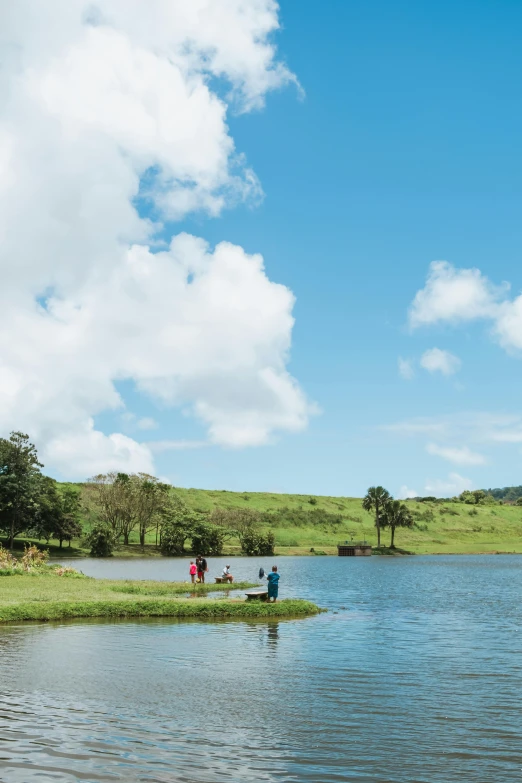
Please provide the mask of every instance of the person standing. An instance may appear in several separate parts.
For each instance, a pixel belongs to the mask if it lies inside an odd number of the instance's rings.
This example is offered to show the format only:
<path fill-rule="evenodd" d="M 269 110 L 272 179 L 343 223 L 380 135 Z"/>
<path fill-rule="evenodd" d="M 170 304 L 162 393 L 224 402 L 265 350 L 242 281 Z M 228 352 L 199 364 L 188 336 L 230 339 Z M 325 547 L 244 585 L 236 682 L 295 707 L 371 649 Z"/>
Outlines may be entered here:
<path fill-rule="evenodd" d="M 198 566 L 197 572 L 200 583 L 205 584 L 205 574 L 208 570 L 208 564 L 204 556 L 199 557 Z"/>
<path fill-rule="evenodd" d="M 197 572 L 197 568 L 195 563 L 192 561 L 190 561 L 190 566 L 189 571 L 192 583 L 195 583 L 196 576 Z"/>
<path fill-rule="evenodd" d="M 277 569 L 277 566 L 273 565 L 271 573 L 267 575 L 268 587 L 268 601 L 272 600 L 273 604 L 277 601 L 278 595 L 278 587 L 280 576 Z"/>

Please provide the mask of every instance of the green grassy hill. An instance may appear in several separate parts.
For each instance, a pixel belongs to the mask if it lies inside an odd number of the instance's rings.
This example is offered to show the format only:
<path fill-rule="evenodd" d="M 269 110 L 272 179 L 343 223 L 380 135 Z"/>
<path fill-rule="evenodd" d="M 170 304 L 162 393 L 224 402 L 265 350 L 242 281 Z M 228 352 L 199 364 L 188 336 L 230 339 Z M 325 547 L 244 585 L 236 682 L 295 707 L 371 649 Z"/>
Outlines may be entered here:
<path fill-rule="evenodd" d="M 330 554 L 336 553 L 336 543 L 348 539 L 365 540 L 376 546 L 376 537 L 373 517 L 363 510 L 360 498 L 220 491 L 176 488 L 177 492 L 188 506 L 198 511 L 208 511 L 215 507 L 230 508 L 249 508 L 268 513 L 275 536 L 277 554 L 309 554 L 311 549 Z M 450 501 L 426 502 L 407 501 L 416 521 L 413 529 L 399 529 L 396 534 L 396 547 L 416 553 L 459 553 L 522 552 L 522 507 L 503 505 L 472 506 Z M 131 546 L 119 550 L 122 555 L 142 555 L 142 550 L 137 544 L 137 535 L 132 535 Z M 148 538 L 147 554 L 155 554 L 153 533 Z M 231 554 L 239 554 L 239 547 L 233 544 L 226 549 Z M 385 546 L 389 543 L 389 531 L 383 530 L 382 541 Z M 88 527 L 93 518 L 86 517 L 83 526 Z M 79 552 L 80 542 L 73 542 Z"/>
<path fill-rule="evenodd" d="M 247 507 L 266 512 L 276 512 L 279 520 L 274 529 L 277 553 L 308 553 L 311 547 L 335 554 L 337 542 L 351 538 L 365 540 L 376 546 L 376 536 L 373 517 L 362 509 L 360 498 L 258 493 L 240 493 L 191 489 L 177 489 L 187 505 L 199 510 L 209 510 L 214 507 Z M 454 502 L 424 502 L 406 501 L 416 518 L 414 528 L 397 530 L 395 546 L 418 553 L 439 553 L 522 552 L 522 507 L 502 505 L 486 506 L 471 506 Z M 337 518 L 339 522 L 326 518 L 323 522 L 320 511 Z M 385 530 L 382 534 L 383 544 L 389 544 L 389 532 Z"/>
<path fill-rule="evenodd" d="M 373 516 L 363 511 L 360 498 L 261 493 L 248 493 L 176 488 L 186 505 L 198 511 L 208 511 L 215 507 L 228 508 L 249 508 L 270 514 L 265 518 L 275 534 L 277 554 L 309 554 L 311 549 L 329 554 L 336 554 L 336 544 L 347 539 L 364 540 L 376 546 L 376 537 Z M 522 507 L 506 505 L 474 506 L 448 501 L 426 502 L 407 501 L 416 521 L 413 529 L 399 529 L 396 534 L 396 547 L 416 553 L 459 553 L 522 552 Z M 122 547 L 115 553 L 124 556 L 150 554 L 156 554 L 154 533 L 149 535 L 145 553 L 139 545 L 137 535 L 132 534 L 130 547 Z M 64 544 L 64 554 L 86 554 L 79 541 L 74 541 L 71 551 Z M 229 554 L 240 554 L 239 546 L 233 540 L 226 550 Z M 94 518 L 88 514 L 83 519 L 84 530 L 88 529 Z M 390 533 L 386 529 L 382 533 L 382 543 L 388 546 Z"/>

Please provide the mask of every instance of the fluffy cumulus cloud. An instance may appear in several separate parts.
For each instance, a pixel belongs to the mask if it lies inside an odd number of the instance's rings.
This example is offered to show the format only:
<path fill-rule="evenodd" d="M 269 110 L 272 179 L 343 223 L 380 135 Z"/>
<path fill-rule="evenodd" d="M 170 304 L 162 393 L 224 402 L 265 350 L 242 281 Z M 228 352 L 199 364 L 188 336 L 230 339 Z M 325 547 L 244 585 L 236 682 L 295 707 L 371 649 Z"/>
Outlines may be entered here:
<path fill-rule="evenodd" d="M 522 352 L 522 294 L 509 298 L 509 283 L 495 285 L 477 269 L 458 269 L 444 261 L 431 263 L 425 286 L 415 296 L 409 311 L 409 323 L 412 328 L 444 323 L 454 324 L 481 319 L 490 322 L 492 334 L 507 351 Z"/>
<path fill-rule="evenodd" d="M 227 125 L 227 111 L 247 111 L 262 106 L 267 92 L 296 79 L 277 58 L 270 35 L 278 28 L 278 6 L 273 0 L 133 0 L 55 0 L 51 3 L 22 0 L 0 7 L 0 264 L 2 272 L 0 342 L 0 432 L 16 427 L 27 431 L 40 444 L 47 466 L 77 477 L 112 468 L 153 471 L 152 448 L 120 433 L 103 434 L 92 423 L 99 412 L 125 407 L 115 383 L 130 379 L 140 391 L 166 405 L 183 406 L 204 424 L 211 442 L 231 447 L 264 444 L 278 431 L 297 431 L 305 427 L 312 408 L 286 367 L 291 342 L 293 295 L 286 287 L 268 280 L 262 258 L 224 241 L 213 249 L 197 237 L 179 234 L 162 247 L 157 241 L 164 220 L 176 220 L 194 211 L 213 216 L 242 199 L 258 199 L 262 191 L 254 173 L 236 149 Z M 144 430 L 154 427 L 152 418 L 137 423 Z"/>
<path fill-rule="evenodd" d="M 420 365 L 430 373 L 435 373 L 439 372 L 444 375 L 448 376 L 456 373 L 461 368 L 461 360 L 456 356 L 447 351 L 435 347 L 424 352 L 420 360 Z"/>
<path fill-rule="evenodd" d="M 425 287 L 417 292 L 409 311 L 409 321 L 412 328 L 446 321 L 454 323 L 468 320 L 493 316 L 496 311 L 496 303 L 505 291 L 505 287 L 496 288 L 478 269 L 457 269 L 444 260 L 431 263 Z"/>

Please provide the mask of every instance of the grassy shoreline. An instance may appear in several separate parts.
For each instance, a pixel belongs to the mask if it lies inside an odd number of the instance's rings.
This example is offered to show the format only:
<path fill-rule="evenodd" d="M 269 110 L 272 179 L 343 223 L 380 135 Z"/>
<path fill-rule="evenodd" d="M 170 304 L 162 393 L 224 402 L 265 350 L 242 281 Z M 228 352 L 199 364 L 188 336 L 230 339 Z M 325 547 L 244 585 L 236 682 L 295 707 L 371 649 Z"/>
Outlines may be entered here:
<path fill-rule="evenodd" d="M 189 583 L 172 583 L 145 581 L 129 581 L 97 579 L 86 577 L 57 576 L 50 569 L 45 572 L 0 576 L 0 625 L 14 622 L 63 620 L 85 618 L 115 618 L 170 617 L 209 620 L 218 619 L 287 618 L 311 616 L 321 611 L 314 603 L 299 599 L 285 599 L 273 604 L 228 597 L 213 599 L 204 597 L 211 592 L 226 592 L 221 585 L 194 586 Z M 246 589 L 252 585 L 248 583 L 237 583 L 233 589 Z"/>
<path fill-rule="evenodd" d="M 489 542 L 449 543 L 442 545 L 429 542 L 423 545 L 411 545 L 407 548 L 398 547 L 394 551 L 384 546 L 378 551 L 374 543 L 373 556 L 396 557 L 419 555 L 439 556 L 444 555 L 463 555 L 522 554 L 522 540 L 512 539 L 508 541 Z M 90 557 L 89 549 L 79 546 L 61 548 L 36 539 L 21 538 L 15 540 L 14 554 L 18 556 L 22 554 L 25 546 L 35 545 L 47 551 L 54 562 L 82 559 Z M 129 560 L 141 558 L 162 558 L 162 554 L 154 545 L 148 544 L 143 547 L 136 543 L 132 543 L 127 546 L 117 548 L 112 557 L 106 560 Z M 306 546 L 276 546 L 274 557 L 299 556 L 313 557 L 337 555 L 337 545 L 323 545 L 315 551 Z M 227 547 L 224 552 L 223 557 L 231 558 L 244 557 L 237 547 Z M 171 558 L 177 560 L 187 560 L 194 557 L 189 551 L 185 555 Z M 5 539 L 0 538 L 0 546 L 6 546 Z"/>

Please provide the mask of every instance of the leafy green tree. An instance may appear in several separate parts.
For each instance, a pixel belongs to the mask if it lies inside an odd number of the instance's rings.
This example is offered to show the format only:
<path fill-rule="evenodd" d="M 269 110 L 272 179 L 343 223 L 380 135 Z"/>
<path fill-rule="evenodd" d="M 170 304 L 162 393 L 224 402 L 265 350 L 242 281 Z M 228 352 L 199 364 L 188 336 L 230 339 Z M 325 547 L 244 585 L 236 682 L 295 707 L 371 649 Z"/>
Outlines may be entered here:
<path fill-rule="evenodd" d="M 167 505 L 170 486 L 145 473 L 131 474 L 111 472 L 107 474 L 101 474 L 91 478 L 85 488 L 87 504 L 94 510 L 100 519 L 111 527 L 114 539 L 123 538 L 123 544 L 128 545 L 131 533 L 138 527 L 141 546 L 144 546 L 147 532 L 159 524 L 159 515 Z"/>
<path fill-rule="evenodd" d="M 38 498 L 38 511 L 34 532 L 38 537 L 43 538 L 48 542 L 52 538 L 58 539 L 61 549 L 64 540 L 71 542 L 72 538 L 81 536 L 82 530 L 79 518 L 80 512 L 80 494 L 75 488 L 67 486 L 60 490 L 56 482 L 51 478 L 42 475 L 40 482 L 40 490 Z"/>
<path fill-rule="evenodd" d="M 191 544 L 192 552 L 196 555 L 215 556 L 219 556 L 223 553 L 224 535 L 223 529 L 203 521 L 194 525 L 191 535 Z"/>
<path fill-rule="evenodd" d="M 522 506 L 522 496 L 517 498 L 516 503 L 517 506 Z"/>
<path fill-rule="evenodd" d="M 485 505 L 491 503 L 488 499 L 488 494 L 483 490 L 465 490 L 459 495 L 458 499 L 459 501 L 469 505 Z"/>
<path fill-rule="evenodd" d="M 82 525 L 80 520 L 81 508 L 81 494 L 75 487 L 67 486 L 61 489 L 62 501 L 62 517 L 60 525 L 56 531 L 55 537 L 58 538 L 61 549 L 63 540 L 67 540 L 70 548 L 72 538 L 80 538 L 82 534 Z"/>
<path fill-rule="evenodd" d="M 95 513 L 100 522 L 111 528 L 113 542 L 121 535 L 125 513 L 123 499 L 125 489 L 124 481 L 117 481 L 117 477 L 122 475 L 115 472 L 105 474 L 99 474 L 91 478 L 84 487 L 84 501 L 86 506 Z"/>
<path fill-rule="evenodd" d="M 184 554 L 186 540 L 192 536 L 202 520 L 201 516 L 187 507 L 185 503 L 176 494 L 171 492 L 165 505 L 160 513 L 162 518 L 160 547 L 161 553 L 165 556 L 176 556 Z"/>
<path fill-rule="evenodd" d="M 381 486 L 377 486 L 369 488 L 362 502 L 363 509 L 369 512 L 374 511 L 375 515 L 375 525 L 377 532 L 377 542 L 379 548 L 381 546 L 380 527 L 381 529 L 380 518 L 381 512 L 384 505 L 390 498 L 389 492 Z"/>
<path fill-rule="evenodd" d="M 242 553 L 248 556 L 269 556 L 274 554 L 275 537 L 272 531 L 264 533 L 257 531 L 249 531 L 244 534 L 242 541 Z"/>
<path fill-rule="evenodd" d="M 38 501 L 41 485 L 41 475 L 40 468 L 44 466 L 39 462 L 36 448 L 29 440 L 29 436 L 20 432 L 12 432 L 9 439 L 0 438 L 0 529 L 7 533 L 9 549 L 13 547 L 15 536 L 34 527 L 36 522 L 39 508 Z"/>
<path fill-rule="evenodd" d="M 144 547 L 147 533 L 155 528 L 158 529 L 161 519 L 161 514 L 168 506 L 169 495 L 171 488 L 168 484 L 160 482 L 157 478 L 144 473 L 140 473 L 131 477 L 133 484 L 135 501 L 137 505 L 137 513 L 140 543 Z"/>
<path fill-rule="evenodd" d="M 391 532 L 390 548 L 395 548 L 394 542 L 396 529 L 400 527 L 412 527 L 414 523 L 413 517 L 407 505 L 403 502 L 389 498 L 382 507 L 380 522 L 381 527 L 389 527 Z"/>
<path fill-rule="evenodd" d="M 114 543 L 114 535 L 112 527 L 107 522 L 99 521 L 93 525 L 86 538 L 86 542 L 90 548 L 90 553 L 92 557 L 110 557 L 113 555 Z"/>
<path fill-rule="evenodd" d="M 258 533 L 263 521 L 263 516 L 257 511 L 253 509 L 233 508 L 215 508 L 211 513 L 209 519 L 210 523 L 223 529 L 225 538 L 229 538 L 236 537 L 239 541 L 244 552 L 243 542 L 248 538 Z"/>

